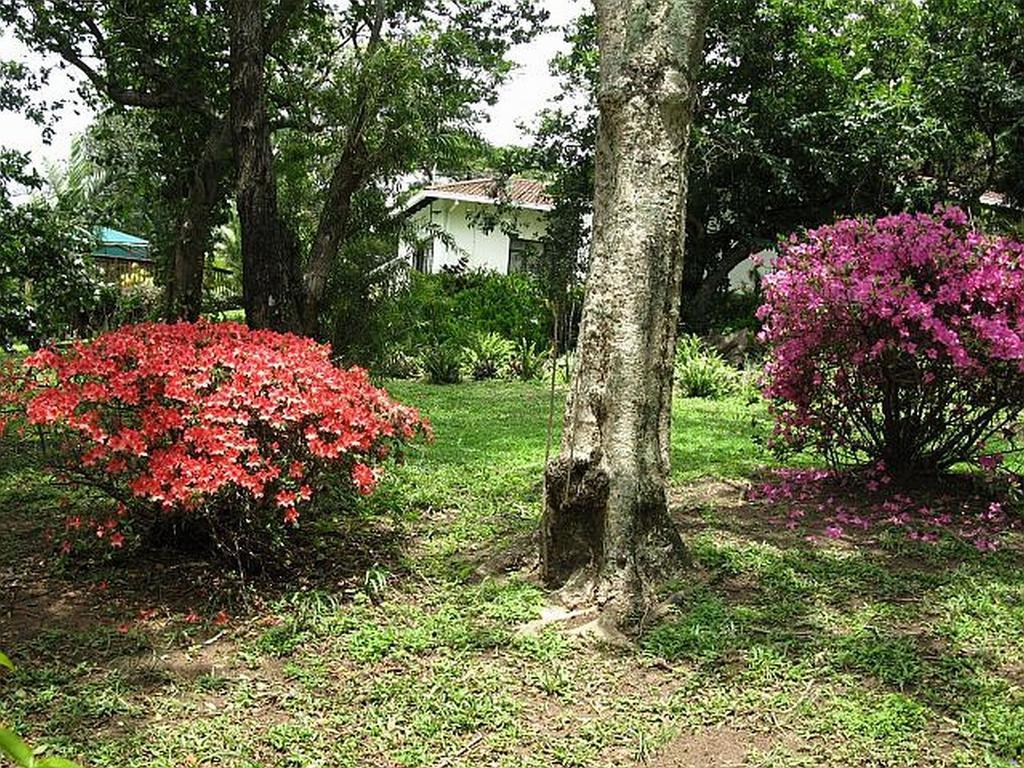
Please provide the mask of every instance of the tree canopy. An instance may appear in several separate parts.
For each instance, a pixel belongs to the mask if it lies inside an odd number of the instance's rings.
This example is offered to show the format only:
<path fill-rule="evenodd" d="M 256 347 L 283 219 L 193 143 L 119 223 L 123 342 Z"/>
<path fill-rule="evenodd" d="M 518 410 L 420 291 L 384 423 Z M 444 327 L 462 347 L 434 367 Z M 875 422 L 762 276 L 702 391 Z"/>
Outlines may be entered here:
<path fill-rule="evenodd" d="M 499 0 L 470 4 L 425 0 L 359 0 L 341 5 L 312 0 L 252 3 L 258 21 L 264 105 L 274 173 L 260 181 L 278 187 L 294 247 L 294 271 L 303 276 L 295 301 L 304 307 L 306 331 L 320 331 L 327 286 L 347 238 L 365 235 L 365 223 L 352 212 L 377 210 L 357 198 L 378 196 L 406 173 L 458 167 L 480 144 L 475 132 L 481 106 L 494 98 L 496 87 L 510 72 L 509 47 L 535 35 L 547 15 L 531 0 Z M 232 88 L 229 29 L 243 4 L 213 0 L 140 1 L 129 4 L 104 0 L 88 3 L 2 0 L 0 17 L 31 49 L 54 55 L 81 75 L 81 96 L 102 111 L 114 107 L 148 115 L 145 129 L 159 148 L 147 161 L 177 222 L 163 255 L 170 276 L 172 313 L 194 318 L 199 313 L 204 258 L 216 227 L 223 222 L 238 159 L 237 135 L 228 130 Z M 272 263 L 279 255 L 253 232 L 248 233 L 262 263 Z M 243 220 L 242 239 L 254 224 Z"/>
<path fill-rule="evenodd" d="M 713 5 L 704 50 L 704 75 L 694 124 L 685 291 L 689 322 L 699 327 L 707 316 L 710 300 L 732 267 L 749 254 L 773 243 L 781 233 L 831 220 L 837 215 L 927 208 L 941 200 L 954 199 L 976 209 L 978 194 L 991 189 L 1020 199 L 1022 54 L 1020 8 L 1012 2 L 980 4 L 965 0 L 838 2 L 831 0 L 726 0 Z M 571 218 L 588 208 L 595 114 L 593 98 L 598 59 L 592 15 L 583 15 L 566 34 L 571 49 L 552 66 L 564 85 L 561 100 L 543 116 L 536 138 L 541 159 L 557 170 L 555 190 Z"/>

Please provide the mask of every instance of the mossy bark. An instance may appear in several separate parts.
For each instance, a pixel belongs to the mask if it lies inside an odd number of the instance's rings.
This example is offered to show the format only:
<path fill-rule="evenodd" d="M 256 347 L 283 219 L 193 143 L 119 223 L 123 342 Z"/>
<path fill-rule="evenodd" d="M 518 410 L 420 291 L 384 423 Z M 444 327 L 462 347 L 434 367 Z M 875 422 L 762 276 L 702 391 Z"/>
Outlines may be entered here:
<path fill-rule="evenodd" d="M 301 330 L 302 287 L 299 272 L 299 248 L 295 237 L 282 218 L 278 205 L 277 186 L 266 101 L 265 67 L 268 37 L 264 30 L 264 0 L 230 0 L 229 9 L 231 95 L 231 125 L 237 170 L 236 203 L 242 231 L 243 300 L 247 322 L 250 327 L 296 332 Z"/>
<path fill-rule="evenodd" d="M 179 226 L 172 258 L 172 273 L 168 293 L 168 314 L 170 319 L 199 320 L 202 308 L 205 255 L 211 240 L 215 211 L 222 198 L 224 184 L 230 168 L 231 154 L 231 130 L 228 120 L 218 120 L 211 129 L 192 173 L 185 207 Z"/>
<path fill-rule="evenodd" d="M 686 187 L 686 155 L 708 0 L 596 0 L 601 67 L 592 254 L 578 348 L 578 361 L 567 406 L 561 451 L 546 467 L 542 546 L 543 575 L 548 584 L 596 605 L 623 629 L 641 624 L 653 604 L 655 584 L 685 564 L 685 548 L 668 514 L 667 489 L 673 364 L 682 272 Z"/>

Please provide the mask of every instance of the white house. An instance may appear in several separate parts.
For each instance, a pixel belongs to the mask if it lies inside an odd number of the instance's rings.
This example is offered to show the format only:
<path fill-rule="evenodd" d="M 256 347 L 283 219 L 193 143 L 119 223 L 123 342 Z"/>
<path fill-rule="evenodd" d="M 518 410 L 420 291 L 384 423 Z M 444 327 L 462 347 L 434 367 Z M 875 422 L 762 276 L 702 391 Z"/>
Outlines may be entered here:
<path fill-rule="evenodd" d="M 446 267 L 456 267 L 463 259 L 469 270 L 483 269 L 505 274 L 526 270 L 527 257 L 542 253 L 541 241 L 546 231 L 546 217 L 553 207 L 553 202 L 547 194 L 543 183 L 535 180 L 516 178 L 500 181 L 489 177 L 431 185 L 416 193 L 404 206 L 403 213 L 414 226 L 419 242 L 415 244 L 403 243 L 400 253 L 415 270 L 434 274 Z"/>
<path fill-rule="evenodd" d="M 777 254 L 774 249 L 764 249 L 746 258 L 734 267 L 728 274 L 729 288 L 734 291 L 747 292 L 755 290 L 763 277 L 772 271 L 772 264 Z"/>

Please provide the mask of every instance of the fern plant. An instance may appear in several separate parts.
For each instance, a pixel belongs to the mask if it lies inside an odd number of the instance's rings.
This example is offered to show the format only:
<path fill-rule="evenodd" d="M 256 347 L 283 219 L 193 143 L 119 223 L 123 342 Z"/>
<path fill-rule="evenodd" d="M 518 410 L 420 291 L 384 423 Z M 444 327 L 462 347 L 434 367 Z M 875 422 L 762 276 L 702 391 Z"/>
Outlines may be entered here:
<path fill-rule="evenodd" d="M 461 349 L 449 343 L 439 343 L 430 347 L 421 355 L 420 364 L 429 382 L 435 384 L 453 384 L 461 382 L 462 353 Z"/>
<path fill-rule="evenodd" d="M 549 355 L 549 350 L 538 346 L 524 338 L 515 345 L 514 352 L 508 364 L 509 373 L 514 377 L 526 381 L 536 380 L 543 375 Z"/>
<path fill-rule="evenodd" d="M 464 349 L 465 362 L 471 376 L 476 380 L 494 379 L 506 367 L 514 352 L 514 345 L 499 334 L 478 332 L 470 337 L 469 342 Z"/>
<path fill-rule="evenodd" d="M 675 378 L 680 395 L 686 397 L 717 399 L 734 393 L 740 385 L 740 373 L 732 366 L 716 351 L 695 335 L 684 335 L 678 339 L 675 366 Z"/>

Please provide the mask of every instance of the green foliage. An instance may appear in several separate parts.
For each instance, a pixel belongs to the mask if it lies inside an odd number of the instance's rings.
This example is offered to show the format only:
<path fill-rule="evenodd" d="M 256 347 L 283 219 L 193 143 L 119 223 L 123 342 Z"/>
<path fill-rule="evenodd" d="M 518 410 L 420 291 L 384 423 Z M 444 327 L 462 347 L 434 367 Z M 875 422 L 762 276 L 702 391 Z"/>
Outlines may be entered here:
<path fill-rule="evenodd" d="M 491 332 L 486 333 L 478 332 L 472 334 L 464 350 L 466 365 L 473 379 L 478 380 L 483 380 L 496 378 L 508 364 L 513 355 L 514 347 L 512 343 L 497 333 Z"/>
<path fill-rule="evenodd" d="M 513 44 L 528 41 L 539 31 L 546 14 L 533 0 L 493 0 L 475 4 L 472 10 L 453 12 L 446 0 L 404 1 L 393 3 L 310 4 L 296 24 L 300 32 L 282 40 L 280 56 L 291 62 L 273 88 L 273 103 L 302 105 L 297 111 L 285 106 L 282 114 L 291 127 L 275 136 L 283 207 L 313 265 L 323 258 L 334 267 L 327 289 L 329 317 L 316 319 L 347 359 L 373 365 L 390 356 L 379 340 L 387 336 L 391 313 L 381 300 L 393 287 L 374 278 L 393 256 L 394 247 L 381 247 L 381 241 L 394 245 L 396 220 L 389 202 L 397 185 L 428 167 L 442 173 L 461 168 L 479 151 L 481 143 L 475 132 L 479 105 L 488 101 L 509 71 L 508 51 Z M 375 33 L 351 34 L 349 29 L 361 29 L 380 13 Z"/>
<path fill-rule="evenodd" d="M 158 161 L 159 146 L 153 132 L 153 120 L 145 111 L 110 108 L 100 113 L 84 132 L 72 140 L 68 159 L 62 163 L 48 168 L 46 176 L 47 194 L 63 209 L 75 212 L 92 226 L 107 226 L 144 237 L 150 242 L 157 257 L 169 250 L 174 224 L 175 211 L 163 192 L 160 177 L 154 170 Z"/>
<path fill-rule="evenodd" d="M 672 661 L 680 659 L 712 660 L 718 657 L 729 640 L 736 632 L 735 621 L 727 607 L 720 599 L 714 596 L 689 596 L 684 616 L 677 619 L 672 619 L 658 625 L 644 639 L 644 651 Z"/>
<path fill-rule="evenodd" d="M 116 301 L 114 293 L 100 282 L 98 271 L 89 256 L 94 244 L 86 222 L 75 214 L 39 201 L 34 201 L 15 208 L 0 211 L 0 345 L 8 347 L 19 341 L 35 348 L 46 341 L 66 338 L 78 330 L 87 328 Z"/>
<path fill-rule="evenodd" d="M 355 336 L 344 338 L 343 328 L 362 324 L 377 303 L 357 304 L 367 286 L 344 280 L 366 264 L 357 246 L 390 234 L 391 212 L 381 205 L 408 176 L 430 168 L 442 173 L 463 167 L 482 145 L 475 129 L 485 106 L 512 69 L 509 50 L 541 32 L 548 13 L 532 0 L 488 0 L 463 9 L 443 0 L 377 2 L 266 3 L 263 81 L 269 122 L 274 133 L 274 162 L 260 184 L 274 184 L 281 199 L 280 209 L 297 244 L 294 254 L 256 252 L 258 260 L 287 259 L 297 275 L 307 266 L 328 275 L 328 297 L 336 292 L 339 306 L 320 300 L 306 330 L 336 335 L 341 352 L 353 360 L 366 356 Z M 77 5 L 36 0 L 0 0 L 0 20 L 30 49 L 79 71 L 82 95 L 105 116 L 113 104 L 127 130 L 106 132 L 101 176 L 107 177 L 123 164 L 122 180 L 139 193 L 133 213 L 146 212 L 145 205 L 171 214 L 155 223 L 162 257 L 169 260 L 175 245 L 209 245 L 216 227 L 226 219 L 233 136 L 228 130 L 233 83 L 230 76 L 229 18 L 238 10 L 232 3 L 140 1 L 127 14 L 121 0 L 96 0 L 85 14 Z M 24 108 L 24 95 L 40 85 L 29 82 L 0 96 L 0 107 Z M 16 67 L 20 79 L 32 79 L 27 67 Z"/>
<path fill-rule="evenodd" d="M 1024 128 L 1019 118 L 1024 111 L 1024 32 L 1020 4 L 1010 0 L 988 3 L 977 0 L 833 2 L 829 0 L 725 0 L 711 4 L 702 70 L 701 107 L 695 115 L 691 141 L 683 313 L 684 326 L 704 332 L 730 269 L 750 254 L 771 246 L 781 234 L 833 220 L 839 214 L 873 214 L 906 208 L 923 209 L 952 198 L 977 211 L 979 193 L 988 189 L 1024 197 Z M 570 50 L 552 63 L 564 89 L 554 107 L 543 114 L 534 144 L 543 165 L 555 172 L 556 232 L 569 233 L 584 226 L 592 196 L 592 169 L 596 130 L 597 49 L 594 16 L 585 13 L 565 31 Z"/>
<path fill-rule="evenodd" d="M 241 228 L 237 213 L 232 208 L 228 220 L 215 229 L 213 234 L 212 251 L 209 255 L 203 283 L 204 311 L 222 311 L 240 307 L 242 300 L 242 277 Z"/>
<path fill-rule="evenodd" d="M 81 75 L 79 94 L 99 116 L 73 147 L 71 159 L 50 185 L 55 196 L 73 205 L 84 205 L 80 212 L 92 219 L 89 226 L 108 225 L 147 237 L 163 265 L 167 266 L 175 243 L 184 236 L 207 241 L 211 230 L 223 220 L 228 162 L 221 163 L 216 174 L 203 171 L 203 160 L 210 138 L 217 136 L 228 109 L 227 27 L 222 6 L 148 0 L 134 4 L 127 14 L 123 3 L 108 0 L 92 3 L 86 15 L 77 5 L 15 0 L 0 0 L 0 18 L 27 48 L 45 56 L 58 56 L 61 66 L 77 69 Z M 186 230 L 181 227 L 190 209 L 190 193 L 199 190 L 203 215 L 191 219 Z M 34 101 L 41 109 L 44 104 L 38 92 Z"/>
<path fill-rule="evenodd" d="M 544 243 L 545 258 L 540 266 L 539 275 L 551 305 L 571 314 L 573 305 L 582 306 L 580 283 L 589 254 L 590 216 L 593 194 L 593 149 L 596 144 L 596 110 L 593 102 L 578 99 L 576 108 L 554 108 L 542 111 L 532 152 L 534 165 L 544 169 L 550 179 L 547 190 L 556 203 L 548 215 Z M 566 32 L 569 51 L 557 55 L 551 63 L 552 72 L 561 79 L 566 93 L 591 93 L 596 85 L 597 60 L 596 41 L 596 22 L 593 14 L 585 13 Z M 563 339 L 572 336 L 571 317 L 563 325 L 570 331 L 559 333 Z"/>
<path fill-rule="evenodd" d="M 151 240 L 170 225 L 172 216 L 152 174 L 140 165 L 153 150 L 147 134 L 148 123 L 139 113 L 103 112 L 88 130 L 73 141 L 68 161 L 48 169 L 44 191 L 16 209 L 4 204 L 0 194 L 0 344 L 25 343 L 32 346 L 77 335 L 86 335 L 109 326 L 155 318 L 164 307 L 162 291 L 147 272 L 137 268 L 121 276 L 116 283 L 104 275 L 90 256 L 96 244 L 93 232 L 102 224 L 145 235 Z"/>
<path fill-rule="evenodd" d="M 31 768 L 34 764 L 34 757 L 31 749 L 18 737 L 12 732 L 6 729 L 0 728 L 0 751 L 16 765 L 22 768 Z"/>
<path fill-rule="evenodd" d="M 675 383 L 682 397 L 717 399 L 733 393 L 738 389 L 740 381 L 739 372 L 733 367 L 716 351 L 712 349 L 699 337 L 692 335 L 684 335 L 679 338 L 677 345 L 675 367 Z"/>
<path fill-rule="evenodd" d="M 149 271 L 136 266 L 120 276 L 114 292 L 115 303 L 111 325 L 118 326 L 133 323 L 158 320 L 166 307 L 164 293 L 161 287 L 157 285 Z"/>
<path fill-rule="evenodd" d="M 462 349 L 447 341 L 437 343 L 427 348 L 420 357 L 420 364 L 429 381 L 434 384 L 455 384 L 460 382 L 462 377 L 462 368 L 463 354 Z"/>
<path fill-rule="evenodd" d="M 531 276 L 523 274 L 502 275 L 480 271 L 457 274 L 440 274 L 426 279 L 439 279 L 445 292 L 452 300 L 453 312 L 464 332 L 477 331 L 494 332 L 508 339 L 525 339 L 534 344 L 544 345 L 549 337 L 549 313 L 538 284 Z"/>
<path fill-rule="evenodd" d="M 902 691 L 919 682 L 922 672 L 922 665 L 918 656 L 919 650 L 912 638 L 897 636 L 880 636 L 876 628 L 864 627 L 839 640 L 837 661 L 844 666 L 872 676 L 884 684 Z"/>
<path fill-rule="evenodd" d="M 37 757 L 36 752 L 11 730 L 0 727 L 0 755 L 4 755 L 19 768 L 81 768 L 77 764 L 59 757 Z M 14 665 L 4 653 L 0 651 L 0 666 L 12 672 L 16 671 Z"/>
<path fill-rule="evenodd" d="M 531 381 L 542 377 L 550 354 L 550 349 L 521 337 L 514 346 L 513 354 L 509 362 L 510 373 L 515 377 L 523 381 Z"/>
<path fill-rule="evenodd" d="M 556 384 L 567 386 L 571 384 L 573 374 L 575 370 L 577 359 L 576 354 L 574 350 L 569 350 L 556 358 L 552 358 L 549 353 L 545 363 L 546 369 L 543 376 L 545 381 L 550 381 L 553 367 Z"/>
<path fill-rule="evenodd" d="M 958 168 L 964 193 L 972 195 L 991 189 L 1005 193 L 1010 202 L 1024 203 L 1024 126 L 1020 118 L 1024 111 L 1024 6 L 1014 0 L 932 0 L 926 3 L 922 21 L 922 62 L 919 66 L 918 79 L 928 111 L 939 116 L 935 139 L 944 164 Z"/>
<path fill-rule="evenodd" d="M 445 347 L 444 357 L 451 358 L 464 348 L 475 351 L 467 353 L 467 364 L 472 370 L 475 355 L 485 353 L 493 362 L 505 356 L 505 340 L 525 339 L 528 344 L 540 348 L 545 346 L 549 337 L 550 315 L 537 283 L 527 275 L 504 275 L 482 272 L 426 274 L 411 271 L 406 282 L 380 298 L 372 331 L 365 342 L 365 358 L 352 361 L 386 370 L 389 375 L 400 375 L 411 370 L 410 360 L 422 361 L 425 354 L 435 358 L 437 348 Z"/>
<path fill-rule="evenodd" d="M 1018 690 L 1013 694 L 1008 695 L 1004 701 L 987 701 L 972 718 L 971 727 L 979 732 L 992 746 L 993 751 L 1007 758 L 1005 765 L 1016 766 L 1024 756 L 1024 703 Z"/>
<path fill-rule="evenodd" d="M 756 332 L 761 328 L 755 314 L 762 301 L 759 290 L 734 290 L 730 289 L 719 292 L 709 310 L 707 320 L 707 324 L 710 331 L 720 333 L 729 333 L 741 330 L 748 330 Z"/>
<path fill-rule="evenodd" d="M 411 272 L 407 283 L 391 295 L 379 314 L 382 324 L 377 366 L 392 376 L 410 376 L 422 371 L 433 383 L 456 383 L 464 372 L 476 380 L 505 376 L 527 380 L 539 378 L 543 374 L 549 351 L 550 314 L 536 279 L 524 274 L 502 275 L 485 271 L 473 272 L 452 271 L 431 275 Z"/>
<path fill-rule="evenodd" d="M 360 227 L 365 226 L 373 232 L 351 236 L 343 246 L 330 276 L 328 303 L 324 327 L 335 351 L 346 362 L 386 371 L 388 375 L 401 375 L 405 366 L 392 367 L 404 356 L 408 360 L 414 360 L 422 348 L 402 347 L 394 342 L 407 320 L 403 315 L 406 310 L 400 299 L 405 289 L 402 285 L 405 263 L 395 258 L 399 222 L 389 219 L 387 201 L 379 194 L 363 193 L 356 198 L 354 214 Z"/>
<path fill-rule="evenodd" d="M 0 727 L 0 753 L 2 753 L 19 768 L 81 768 L 77 764 L 65 759 L 57 757 L 36 757 L 32 749 L 13 732 Z"/>

